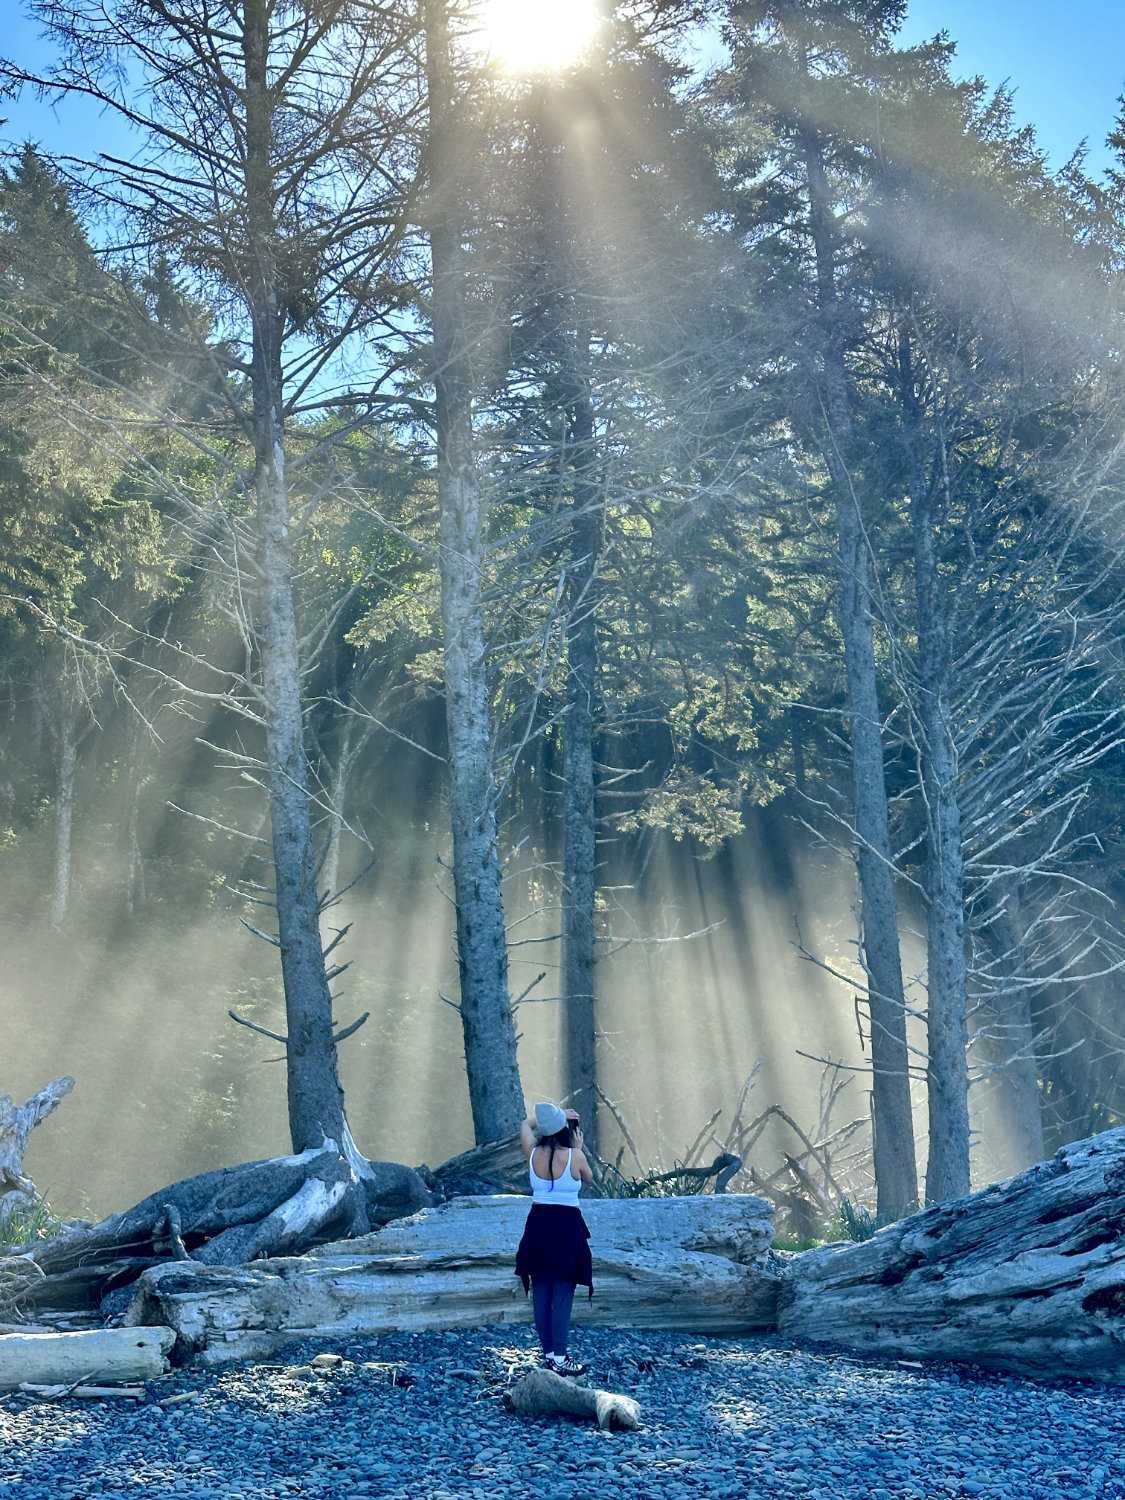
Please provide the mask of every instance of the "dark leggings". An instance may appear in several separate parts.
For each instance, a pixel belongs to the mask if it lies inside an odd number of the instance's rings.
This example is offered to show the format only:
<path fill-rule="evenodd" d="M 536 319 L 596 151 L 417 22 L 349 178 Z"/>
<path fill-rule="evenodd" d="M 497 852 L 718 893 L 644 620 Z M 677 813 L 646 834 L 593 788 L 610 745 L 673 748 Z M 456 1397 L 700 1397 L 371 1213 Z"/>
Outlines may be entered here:
<path fill-rule="evenodd" d="M 546 1280 L 532 1277 L 532 1296 L 536 1328 L 545 1354 L 554 1354 L 561 1357 L 566 1355 L 570 1317 L 576 1286 L 574 1282 Z"/>

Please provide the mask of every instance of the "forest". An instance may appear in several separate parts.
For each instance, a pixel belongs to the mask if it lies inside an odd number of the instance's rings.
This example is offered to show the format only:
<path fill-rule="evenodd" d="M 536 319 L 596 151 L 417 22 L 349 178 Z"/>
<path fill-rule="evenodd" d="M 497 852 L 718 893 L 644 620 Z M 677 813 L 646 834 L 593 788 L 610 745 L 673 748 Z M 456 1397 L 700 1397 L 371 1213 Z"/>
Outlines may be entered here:
<path fill-rule="evenodd" d="M 64 1071 L 78 1084 L 28 1162 L 60 1210 L 104 1212 L 190 1171 L 354 1139 L 368 1157 L 432 1163 L 512 1134 L 533 1098 L 566 1098 L 608 1173 L 630 1178 L 748 1146 L 739 1185 L 800 1187 L 801 1140 L 854 1202 L 884 1220 L 959 1196 L 1125 1120 L 1121 846 L 1125 811 L 1125 565 L 1119 549 L 1125 463 L 1125 122 L 1111 141 L 1122 165 L 1095 180 L 1079 154 L 1054 170 L 1005 91 L 953 77 L 953 38 L 901 45 L 905 0 L 631 0 L 600 7 L 585 48 L 547 68 L 496 57 L 473 4 L 442 0 L 35 0 L 55 61 L 0 63 L 0 98 L 93 103 L 101 123 L 63 156 L 6 135 L 0 202 L 0 921 L 6 964 L 3 1089 L 25 1095 Z"/>

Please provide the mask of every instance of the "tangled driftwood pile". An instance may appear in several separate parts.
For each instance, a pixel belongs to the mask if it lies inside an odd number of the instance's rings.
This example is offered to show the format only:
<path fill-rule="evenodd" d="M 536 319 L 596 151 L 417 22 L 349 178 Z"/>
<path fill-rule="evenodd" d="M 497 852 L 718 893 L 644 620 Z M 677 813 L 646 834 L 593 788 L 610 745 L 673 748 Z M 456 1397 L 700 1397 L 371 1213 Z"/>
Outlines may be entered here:
<path fill-rule="evenodd" d="M 420 1331 L 528 1322 L 531 1308 L 514 1273 L 515 1251 L 527 1212 L 527 1198 L 500 1196 L 458 1198 L 390 1225 L 376 1234 L 317 1247 L 301 1258 L 274 1258 L 239 1267 L 167 1264 L 141 1275 L 125 1321 L 172 1326 L 178 1332 L 177 1352 L 208 1362 L 267 1355 L 289 1339 L 313 1336 L 336 1338 L 401 1330 Z M 574 1322 L 730 1334 L 775 1327 L 779 1263 L 770 1250 L 771 1226 L 768 1204 L 746 1195 L 632 1200 L 593 1200 L 582 1207 L 591 1229 L 595 1298 L 576 1298 Z"/>
<path fill-rule="evenodd" d="M 591 1202 L 583 1206 L 592 1230 L 597 1301 L 576 1306 L 576 1320 L 723 1333 L 767 1331 L 877 1354 L 963 1360 L 1024 1373 L 1090 1378 L 1125 1385 L 1125 1129 L 1078 1143 L 1006 1183 L 914 1215 L 859 1244 L 837 1244 L 783 1258 L 771 1251 L 770 1205 L 760 1198 L 737 1194 Z M 166 1326 L 175 1331 L 174 1357 L 213 1360 L 264 1353 L 287 1339 L 527 1320 L 530 1313 L 512 1271 L 527 1199 L 486 1190 L 522 1182 L 523 1155 L 511 1140 L 470 1153 L 435 1172 L 364 1160 L 350 1143 L 205 1174 L 171 1186 L 97 1225 L 77 1227 L 0 1261 L 0 1317 L 19 1318 L 47 1308 L 100 1308 L 103 1318 L 135 1327 Z M 7 1192 L 28 1193 L 18 1133 L 9 1129 Z M 24 1147 L 34 1100 L 19 1121 Z"/>
<path fill-rule="evenodd" d="M 345 1156 L 333 1141 L 317 1151 L 212 1171 L 165 1187 L 131 1208 L 92 1226 L 79 1227 L 35 1245 L 31 1255 L 0 1261 L 0 1285 L 26 1282 L 16 1300 L 24 1307 L 69 1309 L 100 1305 L 108 1314 L 122 1309 L 107 1297 L 130 1286 L 145 1269 L 171 1260 L 206 1265 L 239 1265 L 263 1257 L 297 1254 L 335 1234 L 361 1232 L 431 1204 L 435 1198 L 421 1177 L 409 1167 Z M 29 1259 L 36 1279 L 27 1281 Z"/>

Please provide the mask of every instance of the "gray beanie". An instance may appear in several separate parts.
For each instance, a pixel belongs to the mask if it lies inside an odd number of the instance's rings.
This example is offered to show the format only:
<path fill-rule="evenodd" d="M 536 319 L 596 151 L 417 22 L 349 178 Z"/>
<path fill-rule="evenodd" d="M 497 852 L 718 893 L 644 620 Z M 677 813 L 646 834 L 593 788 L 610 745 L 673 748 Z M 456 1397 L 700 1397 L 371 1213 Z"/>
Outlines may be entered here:
<path fill-rule="evenodd" d="M 544 1136 L 550 1136 L 563 1130 L 567 1125 L 567 1119 L 564 1112 L 558 1105 L 546 1101 L 535 1104 L 535 1119 L 537 1130 Z"/>

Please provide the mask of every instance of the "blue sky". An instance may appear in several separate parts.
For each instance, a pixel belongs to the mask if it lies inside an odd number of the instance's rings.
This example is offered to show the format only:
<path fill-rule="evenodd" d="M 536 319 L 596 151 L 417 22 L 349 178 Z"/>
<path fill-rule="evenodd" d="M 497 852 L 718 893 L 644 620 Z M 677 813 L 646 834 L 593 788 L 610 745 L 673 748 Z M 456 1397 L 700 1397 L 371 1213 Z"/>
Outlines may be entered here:
<path fill-rule="evenodd" d="M 1053 167 L 1060 167 L 1085 137 L 1089 147 L 1088 166 L 1094 172 L 1102 170 L 1113 159 L 1104 142 L 1116 119 L 1119 98 L 1125 91 L 1125 3 L 1121 0 L 908 0 L 907 22 L 900 38 L 912 44 L 945 29 L 958 45 L 952 72 L 959 78 L 981 74 L 991 85 L 1006 83 L 1015 90 L 1015 113 L 1020 124 L 1032 123 Z"/>
<path fill-rule="evenodd" d="M 913 43 L 946 29 L 958 46 L 953 72 L 960 77 L 982 74 L 992 86 L 1007 82 L 1015 91 L 1015 111 L 1020 123 L 1033 123 L 1054 167 L 1061 165 L 1084 138 L 1088 140 L 1090 169 L 1101 170 L 1111 159 L 1103 143 L 1116 118 L 1119 97 L 1125 90 L 1125 0 L 910 0 L 902 40 Z M 111 127 L 89 107 L 66 106 L 57 123 L 45 107 L 29 101 L 16 105 L 0 100 L 0 115 L 10 120 L 3 133 L 17 140 L 29 134 L 51 150 L 88 149 Z M 27 20 L 23 5 L 6 2 L 17 14 L 7 16 L 0 49 L 25 61 L 43 52 L 36 40 L 37 28 Z"/>

